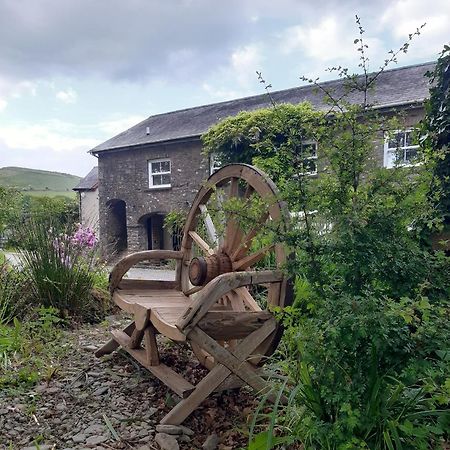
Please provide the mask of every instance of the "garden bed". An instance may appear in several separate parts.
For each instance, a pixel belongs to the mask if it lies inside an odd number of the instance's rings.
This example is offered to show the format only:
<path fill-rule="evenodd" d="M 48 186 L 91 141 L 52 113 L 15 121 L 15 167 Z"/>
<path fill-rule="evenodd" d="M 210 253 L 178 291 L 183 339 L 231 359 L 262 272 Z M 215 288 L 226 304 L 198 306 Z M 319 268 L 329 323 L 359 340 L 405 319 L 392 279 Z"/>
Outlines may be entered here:
<path fill-rule="evenodd" d="M 76 449 L 88 448 L 105 449 L 159 449 L 155 442 L 156 426 L 178 398 L 155 378 L 120 351 L 98 360 L 93 354 L 94 349 L 108 338 L 110 328 L 121 328 L 126 321 L 123 316 L 111 316 L 103 324 L 84 326 L 76 331 L 64 332 L 55 365 L 42 374 L 49 381 L 41 381 L 30 388 L 10 387 L 0 390 L 0 448 L 11 449 L 35 448 Z M 207 401 L 183 424 L 195 432 L 188 442 L 180 442 L 180 449 L 200 449 L 207 439 L 216 433 L 219 443 L 214 448 L 225 450 L 239 448 L 245 445 L 247 439 L 244 432 L 247 418 L 255 408 L 257 402 L 252 393 L 242 390 L 217 395 Z M 184 376 L 194 381 L 203 370 L 184 348 L 167 344 L 166 356 Z"/>

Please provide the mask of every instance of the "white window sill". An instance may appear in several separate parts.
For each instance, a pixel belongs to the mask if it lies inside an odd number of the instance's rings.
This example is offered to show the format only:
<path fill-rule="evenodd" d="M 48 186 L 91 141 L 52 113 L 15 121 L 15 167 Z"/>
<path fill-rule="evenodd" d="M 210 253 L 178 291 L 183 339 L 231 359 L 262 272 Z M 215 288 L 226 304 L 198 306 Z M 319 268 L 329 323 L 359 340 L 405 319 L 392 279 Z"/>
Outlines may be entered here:
<path fill-rule="evenodd" d="M 171 189 L 172 186 L 170 184 L 166 185 L 149 186 L 146 191 L 151 190 L 162 190 Z"/>

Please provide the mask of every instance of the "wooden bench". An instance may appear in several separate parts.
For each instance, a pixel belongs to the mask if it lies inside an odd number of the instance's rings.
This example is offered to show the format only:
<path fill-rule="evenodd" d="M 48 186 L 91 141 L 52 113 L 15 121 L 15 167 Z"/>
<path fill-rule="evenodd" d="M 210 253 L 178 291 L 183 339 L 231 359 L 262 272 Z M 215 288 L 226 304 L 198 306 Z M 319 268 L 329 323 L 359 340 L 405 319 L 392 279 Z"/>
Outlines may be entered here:
<path fill-rule="evenodd" d="M 160 422 L 166 424 L 180 424 L 213 392 L 238 387 L 246 383 L 260 393 L 269 389 L 259 367 L 274 350 L 281 336 L 281 330 L 272 313 L 272 307 L 283 307 L 291 302 L 290 285 L 282 270 L 286 261 L 286 252 L 281 244 L 263 244 L 264 238 L 258 240 L 261 233 L 274 233 L 283 231 L 289 216 L 273 182 L 261 171 L 254 167 L 241 164 L 233 164 L 224 167 L 212 175 L 198 193 L 186 220 L 180 251 L 152 250 L 135 253 L 124 258 L 114 267 L 110 275 L 110 291 L 114 302 L 122 309 L 133 315 L 134 321 L 123 330 L 112 332 L 112 339 L 96 352 L 98 357 L 112 352 L 120 346 L 183 399 Z M 202 365 L 210 372 L 195 386 L 169 367 L 161 363 L 156 338 L 158 333 L 176 342 L 188 342 Z M 176 260 L 175 281 L 131 280 L 123 277 L 133 265 L 146 260 Z M 257 220 L 245 216 L 246 210 L 256 212 Z M 229 208 L 233 202 L 239 204 L 235 211 Z M 264 268 L 263 261 L 270 263 L 270 269 Z M 262 211 L 253 207 L 258 204 Z"/>

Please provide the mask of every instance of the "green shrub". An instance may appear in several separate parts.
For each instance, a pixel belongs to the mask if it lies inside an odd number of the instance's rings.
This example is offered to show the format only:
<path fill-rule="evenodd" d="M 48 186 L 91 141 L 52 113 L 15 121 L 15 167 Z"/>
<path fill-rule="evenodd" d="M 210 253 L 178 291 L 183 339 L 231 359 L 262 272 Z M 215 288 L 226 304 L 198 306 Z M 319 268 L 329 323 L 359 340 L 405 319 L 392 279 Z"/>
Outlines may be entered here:
<path fill-rule="evenodd" d="M 35 302 L 45 307 L 52 307 L 58 309 L 64 317 L 71 317 L 77 319 L 91 320 L 104 312 L 105 303 L 98 301 L 98 296 L 93 294 L 95 285 L 101 277 L 96 255 L 96 238 L 91 230 L 79 228 L 74 232 L 56 233 L 48 224 L 31 221 L 23 233 L 21 256 L 24 264 L 24 273 L 29 280 Z"/>
<path fill-rule="evenodd" d="M 6 261 L 0 264 L 0 324 L 9 323 L 17 314 L 21 313 L 21 308 L 26 302 L 26 298 L 29 297 L 25 275 L 12 267 L 6 262 Z"/>
<path fill-rule="evenodd" d="M 62 324 L 58 309 L 40 307 L 29 310 L 29 317 L 26 321 L 22 322 L 15 317 L 11 325 L 0 325 L 0 388 L 26 388 L 42 379 L 47 378 L 55 373 L 55 364 L 59 364 L 59 359 L 64 357 L 65 347 L 61 345 L 62 333 L 58 325 Z"/>

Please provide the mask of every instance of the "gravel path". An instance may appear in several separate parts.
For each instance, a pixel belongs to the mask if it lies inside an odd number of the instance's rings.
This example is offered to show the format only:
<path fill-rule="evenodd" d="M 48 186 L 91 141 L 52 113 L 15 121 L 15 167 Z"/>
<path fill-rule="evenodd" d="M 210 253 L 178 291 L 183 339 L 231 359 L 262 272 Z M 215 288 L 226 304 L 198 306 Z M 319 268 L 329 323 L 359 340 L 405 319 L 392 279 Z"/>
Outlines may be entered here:
<path fill-rule="evenodd" d="M 26 391 L 15 392 L 9 389 L 0 391 L 0 449 L 35 449 L 38 442 L 40 450 L 61 449 L 135 449 L 146 450 L 163 448 L 173 450 L 192 450 L 205 448 L 223 450 L 238 449 L 245 445 L 245 437 L 237 430 L 245 428 L 246 417 L 256 406 L 254 396 L 245 390 L 219 394 L 208 400 L 183 424 L 194 432 L 174 439 L 171 435 L 165 442 L 160 433 L 156 439 L 156 426 L 160 420 L 179 399 L 162 384 L 122 351 L 98 359 L 93 356 L 94 349 L 108 339 L 108 328 L 123 328 L 129 319 L 122 316 L 111 316 L 106 323 L 95 326 L 85 326 L 78 330 L 66 334 L 66 340 L 60 345 L 67 346 L 66 356 L 51 379 Z M 168 343 L 160 342 L 163 347 L 162 360 L 192 382 L 196 382 L 204 371 L 184 348 Z"/>

